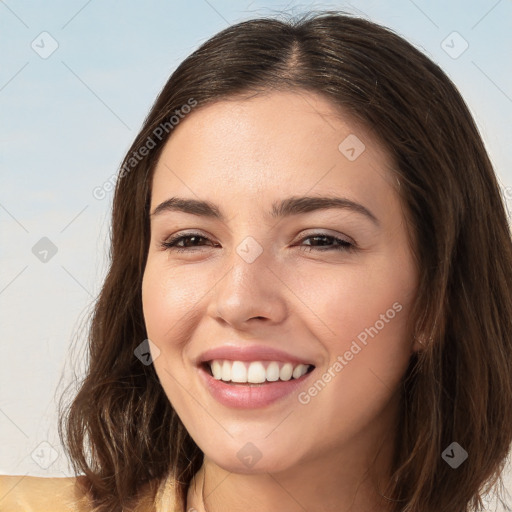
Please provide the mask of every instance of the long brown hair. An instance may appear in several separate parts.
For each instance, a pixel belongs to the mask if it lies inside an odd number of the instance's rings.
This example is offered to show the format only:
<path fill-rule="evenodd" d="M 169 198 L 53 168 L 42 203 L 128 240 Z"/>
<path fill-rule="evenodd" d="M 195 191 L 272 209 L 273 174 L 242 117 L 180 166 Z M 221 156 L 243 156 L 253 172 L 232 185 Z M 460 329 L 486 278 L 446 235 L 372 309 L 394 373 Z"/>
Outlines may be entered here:
<path fill-rule="evenodd" d="M 482 497 L 500 480 L 512 440 L 512 242 L 505 209 L 493 168 L 466 104 L 446 74 L 416 48 L 389 29 L 338 11 L 309 12 L 295 20 L 255 19 L 232 25 L 207 41 L 180 64 L 162 90 L 121 165 L 113 201 L 110 267 L 94 310 L 88 344 L 88 370 L 72 403 L 61 416 L 59 431 L 77 474 L 85 473 L 88 490 L 99 511 L 120 511 L 140 498 L 144 488 L 154 490 L 154 484 L 170 473 L 178 483 L 179 497 L 184 501 L 188 483 L 202 463 L 203 455 L 189 435 L 166 397 L 153 366 L 142 364 L 133 351 L 147 338 L 141 304 L 141 285 L 149 243 L 149 209 L 152 174 L 164 144 L 172 134 L 171 117 L 195 101 L 194 111 L 214 101 L 273 90 L 305 90 L 321 94 L 354 120 L 372 130 L 394 159 L 399 191 L 420 276 L 416 299 L 410 319 L 416 333 L 425 340 L 425 348 L 412 357 L 401 388 L 402 406 L 391 483 L 386 492 L 393 512 L 463 512 L 483 509 Z M 468 458 L 455 470 L 441 454 L 455 441 L 469 454 Z M 140 148 L 152 145 L 142 159 Z"/>

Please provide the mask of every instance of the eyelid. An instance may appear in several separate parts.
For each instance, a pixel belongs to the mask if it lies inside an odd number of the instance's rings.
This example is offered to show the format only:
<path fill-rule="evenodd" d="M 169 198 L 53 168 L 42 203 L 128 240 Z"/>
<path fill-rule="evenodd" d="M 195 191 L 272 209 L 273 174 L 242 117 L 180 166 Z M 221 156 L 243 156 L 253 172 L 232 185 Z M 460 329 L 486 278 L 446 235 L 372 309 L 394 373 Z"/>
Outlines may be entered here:
<path fill-rule="evenodd" d="M 202 233 L 201 231 L 196 231 L 180 231 L 164 239 L 161 243 L 164 244 L 175 242 L 182 238 L 193 237 L 200 237 L 212 241 L 210 235 Z"/>
<path fill-rule="evenodd" d="M 302 232 L 298 239 L 293 244 L 298 245 L 299 249 L 309 251 L 318 252 L 343 251 L 347 252 L 359 249 L 355 241 L 350 237 L 344 234 L 332 234 L 328 232 L 320 231 L 310 227 L 309 231 Z M 181 240 L 196 237 L 204 240 L 215 245 L 210 236 L 194 230 L 190 231 L 178 232 L 160 242 L 160 246 L 163 250 L 181 253 L 189 253 L 200 252 L 205 249 L 203 245 L 188 247 L 180 247 L 177 245 Z M 303 245 L 299 243 L 309 239 L 324 237 L 332 240 L 332 243 L 325 246 L 318 246 L 310 244 Z"/>
<path fill-rule="evenodd" d="M 183 230 L 178 231 L 175 233 L 167 237 L 167 239 L 173 239 L 178 238 L 181 236 L 199 236 L 209 238 L 213 238 L 211 237 L 213 236 L 206 232 L 204 232 L 198 229 L 191 228 L 190 230 L 185 229 Z"/>
<path fill-rule="evenodd" d="M 324 236 L 328 237 L 341 238 L 348 243 L 353 245 L 357 245 L 353 238 L 343 233 L 337 233 L 325 232 L 320 228 L 314 229 L 316 228 L 310 228 L 306 231 L 301 233 L 297 236 L 296 241 L 301 241 L 306 238 L 310 237 L 319 236 Z M 163 242 L 167 242 L 172 240 L 176 240 L 182 237 L 193 236 L 203 237 L 209 239 L 210 239 L 210 235 L 203 232 L 194 230 L 190 231 L 180 231 L 166 238 Z"/>
<path fill-rule="evenodd" d="M 299 236 L 298 241 L 302 241 L 306 238 L 310 237 L 319 236 L 333 237 L 334 238 L 341 239 L 352 245 L 357 246 L 355 240 L 349 236 L 343 233 L 325 231 L 318 227 L 318 231 L 313 228 L 309 228 L 307 232 L 302 232 Z"/>

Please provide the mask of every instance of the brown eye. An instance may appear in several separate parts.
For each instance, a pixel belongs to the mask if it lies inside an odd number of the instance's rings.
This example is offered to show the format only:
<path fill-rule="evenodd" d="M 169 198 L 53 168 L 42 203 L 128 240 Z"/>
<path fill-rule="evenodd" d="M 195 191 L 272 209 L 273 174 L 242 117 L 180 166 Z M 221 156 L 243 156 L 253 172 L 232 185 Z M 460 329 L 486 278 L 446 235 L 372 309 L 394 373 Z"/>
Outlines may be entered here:
<path fill-rule="evenodd" d="M 307 240 L 311 240 L 314 242 L 305 246 L 301 246 L 301 250 L 312 251 L 310 250 L 327 251 L 335 250 L 340 251 L 347 251 L 355 249 L 355 245 L 347 240 L 330 235 L 318 233 L 318 234 L 309 235 L 301 240 L 303 242 Z M 331 242 L 321 246 L 322 241 Z M 316 244 L 320 243 L 320 245 Z"/>
<path fill-rule="evenodd" d="M 188 233 L 186 234 L 182 234 L 172 237 L 172 238 L 162 242 L 161 246 L 167 250 L 170 250 L 178 252 L 194 251 L 194 247 L 202 247 L 197 243 L 202 240 L 210 240 L 199 233 Z M 186 246 L 190 242 L 191 242 L 191 246 Z M 182 241 L 185 245 L 180 245 Z"/>

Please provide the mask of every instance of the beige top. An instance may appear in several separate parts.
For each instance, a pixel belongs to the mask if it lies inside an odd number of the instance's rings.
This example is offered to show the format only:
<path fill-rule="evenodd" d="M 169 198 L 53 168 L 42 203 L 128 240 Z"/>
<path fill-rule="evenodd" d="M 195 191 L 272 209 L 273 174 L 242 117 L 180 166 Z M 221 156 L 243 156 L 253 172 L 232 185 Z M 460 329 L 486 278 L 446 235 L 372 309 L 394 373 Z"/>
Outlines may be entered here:
<path fill-rule="evenodd" d="M 23 475 L 0 475 L 0 512 L 95 512 L 88 497 L 80 493 L 79 488 L 74 484 L 85 476 L 62 478 L 48 478 Z M 159 486 L 156 497 L 156 504 L 147 497 L 142 497 L 136 508 L 135 512 L 185 512 L 176 497 L 174 481 L 168 476 Z"/>

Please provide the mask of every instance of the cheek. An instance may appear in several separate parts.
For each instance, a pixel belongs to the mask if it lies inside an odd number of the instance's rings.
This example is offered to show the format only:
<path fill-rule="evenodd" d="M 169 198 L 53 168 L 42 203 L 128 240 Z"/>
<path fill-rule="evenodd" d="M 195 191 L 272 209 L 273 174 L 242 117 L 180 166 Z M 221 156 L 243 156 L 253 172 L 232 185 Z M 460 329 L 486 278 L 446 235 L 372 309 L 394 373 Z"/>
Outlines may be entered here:
<path fill-rule="evenodd" d="M 183 268 L 171 269 L 160 256 L 149 258 L 144 274 L 142 285 L 142 301 L 145 324 L 149 338 L 153 337 L 155 342 L 164 349 L 168 348 L 168 340 L 180 340 L 179 328 L 181 324 L 189 322 L 191 315 L 193 316 L 205 294 L 205 280 L 200 278 L 198 273 Z"/>
<path fill-rule="evenodd" d="M 159 275 L 157 269 L 148 262 L 144 275 L 142 285 L 142 302 L 144 318 L 148 337 L 160 347 L 162 339 L 162 335 L 172 324 L 173 317 L 175 313 L 175 309 L 171 305 L 173 301 L 166 290 L 165 283 L 169 279 L 164 275 Z"/>
<path fill-rule="evenodd" d="M 395 257 L 383 255 L 367 263 L 349 265 L 334 265 L 330 268 L 309 266 L 302 271 L 290 273 L 288 282 L 299 300 L 294 300 L 298 309 L 303 310 L 303 319 L 310 318 L 309 325 L 313 327 L 318 338 L 335 350 L 343 350 L 347 342 L 358 337 L 363 341 L 368 330 L 388 336 L 402 334 L 397 340 L 403 339 L 409 312 L 415 289 L 415 275 L 409 261 L 404 260 L 402 264 L 397 264 Z"/>
<path fill-rule="evenodd" d="M 316 335 L 321 341 L 328 354 L 328 359 L 319 372 L 317 379 L 301 396 L 301 403 L 316 415 L 321 423 L 331 425 L 334 430 L 347 428 L 351 432 L 355 432 L 382 412 L 397 389 L 407 367 L 412 351 L 412 345 L 408 331 L 408 320 L 416 285 L 416 274 L 409 258 L 400 259 L 398 253 L 374 258 L 370 264 L 337 267 L 328 275 L 323 276 L 303 273 L 301 296 L 306 304 L 311 304 L 318 321 Z"/>
<path fill-rule="evenodd" d="M 163 255 L 149 255 L 142 282 L 142 304 L 147 336 L 159 348 L 159 355 L 153 359 L 155 370 L 170 401 L 176 406 L 186 407 L 186 399 L 183 405 L 183 387 L 187 388 L 189 384 L 190 374 L 184 370 L 187 343 L 194 331 L 191 324 L 197 316 L 198 304 L 205 292 L 200 286 L 200 281 L 194 272 L 185 272 L 181 269 L 170 268 Z"/>

